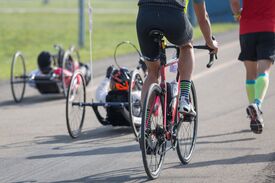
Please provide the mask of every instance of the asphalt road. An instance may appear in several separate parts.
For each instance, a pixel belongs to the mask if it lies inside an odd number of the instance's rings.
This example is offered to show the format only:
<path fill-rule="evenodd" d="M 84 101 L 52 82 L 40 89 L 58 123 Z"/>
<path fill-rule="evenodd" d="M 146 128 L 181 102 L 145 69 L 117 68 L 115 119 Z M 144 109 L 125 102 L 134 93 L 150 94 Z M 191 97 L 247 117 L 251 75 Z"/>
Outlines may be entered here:
<path fill-rule="evenodd" d="M 27 88 L 25 98 L 21 104 L 15 104 L 12 100 L 8 83 L 2 81 L 0 85 L 1 96 L 0 101 L 0 182 L 124 182 L 146 182 L 147 178 L 142 163 L 141 153 L 130 128 L 113 127 L 100 125 L 94 115 L 92 109 L 87 110 L 82 137 L 76 140 L 72 140 L 67 133 L 65 118 L 65 100 L 60 96 L 41 95 L 31 88 Z M 245 109 L 248 104 L 245 94 L 244 79 L 244 66 L 236 60 L 239 52 L 238 37 L 237 30 L 216 36 L 220 43 L 219 59 L 210 70 L 205 67 L 208 60 L 207 53 L 200 51 L 196 52 L 196 67 L 194 75 L 194 80 L 197 90 L 199 110 L 199 124 L 197 144 L 190 165 L 181 165 L 175 151 L 168 151 L 161 175 L 155 182 L 182 182 L 195 183 L 210 182 L 214 183 L 227 182 L 245 182 L 249 183 L 268 182 L 275 182 L 275 125 L 273 116 L 275 100 L 275 75 L 271 72 L 270 79 L 270 85 L 263 108 L 265 123 L 264 133 L 260 135 L 253 134 L 249 128 L 249 121 L 246 116 Z M 107 66 L 113 63 L 112 59 L 107 59 L 94 64 L 95 77 L 94 84 L 88 88 L 88 101 L 92 101 L 95 87 L 103 77 Z M 121 64 L 133 67 L 137 59 L 137 55 L 130 55 L 121 58 Z"/>

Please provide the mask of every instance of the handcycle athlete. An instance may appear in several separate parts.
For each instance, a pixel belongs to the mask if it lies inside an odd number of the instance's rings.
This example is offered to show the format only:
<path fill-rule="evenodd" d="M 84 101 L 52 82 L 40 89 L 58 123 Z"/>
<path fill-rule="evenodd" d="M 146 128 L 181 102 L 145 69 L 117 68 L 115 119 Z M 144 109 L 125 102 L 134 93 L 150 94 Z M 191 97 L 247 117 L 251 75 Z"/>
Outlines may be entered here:
<path fill-rule="evenodd" d="M 16 102 L 21 102 L 24 96 L 25 88 L 26 84 L 38 90 L 42 94 L 56 94 L 63 93 L 65 97 L 67 94 L 67 89 L 73 74 L 76 70 L 81 70 L 85 76 L 86 84 L 88 84 L 91 79 L 91 73 L 90 69 L 88 65 L 80 62 L 80 57 L 78 52 L 72 45 L 68 50 L 64 50 L 61 46 L 57 45 L 53 45 L 57 52 L 56 54 L 52 54 L 47 51 L 43 51 L 39 53 L 37 60 L 38 69 L 32 71 L 27 75 L 26 70 L 25 59 L 22 53 L 18 51 L 14 54 L 11 66 L 11 88 L 13 97 Z"/>
<path fill-rule="evenodd" d="M 146 173 L 150 179 L 158 178 L 165 154 L 166 150 L 166 141 L 171 139 L 171 130 L 169 130 L 166 117 L 169 116 L 169 110 L 167 111 L 167 106 L 168 90 L 165 86 L 165 70 L 166 64 L 165 49 L 170 48 L 162 44 L 162 36 L 166 37 L 168 41 L 179 47 L 179 55 L 177 50 L 178 64 L 178 69 L 180 81 L 180 97 L 178 102 L 178 112 L 184 116 L 185 120 L 189 118 L 197 119 L 196 106 L 194 111 L 193 103 L 195 103 L 194 88 L 190 94 L 193 84 L 191 80 L 193 71 L 194 57 L 193 47 L 191 42 L 192 38 L 192 27 L 187 18 L 186 12 L 188 1 L 170 0 L 139 0 L 139 11 L 137 19 L 137 32 L 141 51 L 145 59 L 148 70 L 148 75 L 142 89 L 142 103 L 144 103 L 141 129 L 140 134 L 140 145 L 142 152 L 143 161 Z M 205 4 L 203 0 L 194 0 L 194 7 L 200 27 L 206 42 L 207 49 L 210 49 L 212 56 L 216 54 L 218 50 L 217 43 L 212 37 L 210 22 L 205 8 Z M 189 152 L 182 154 L 177 145 L 172 142 L 172 148 L 177 147 L 180 159 L 184 164 L 189 162 L 193 149 L 195 140 L 193 140 Z M 161 73 L 162 78 L 160 86 L 153 83 L 158 83 L 159 73 Z M 173 110 L 172 121 L 181 116 L 175 115 L 175 110 Z M 174 127 L 169 128 L 174 130 Z M 161 119 L 158 117 L 164 117 Z M 176 135 L 178 136 L 179 131 Z"/>

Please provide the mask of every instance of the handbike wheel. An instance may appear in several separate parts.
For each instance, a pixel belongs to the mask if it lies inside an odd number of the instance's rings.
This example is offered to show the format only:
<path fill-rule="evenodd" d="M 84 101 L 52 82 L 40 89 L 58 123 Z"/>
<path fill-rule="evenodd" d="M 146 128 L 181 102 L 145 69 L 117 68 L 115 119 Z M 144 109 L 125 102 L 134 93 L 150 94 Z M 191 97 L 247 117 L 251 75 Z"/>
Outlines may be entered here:
<path fill-rule="evenodd" d="M 150 179 L 154 179 L 158 177 L 160 173 L 164 159 L 166 151 L 166 142 L 163 129 L 164 115 L 163 109 L 164 109 L 162 96 L 161 89 L 157 84 L 152 84 L 148 91 L 144 105 L 142 113 L 141 133 L 140 142 L 140 146 L 142 153 L 142 157 L 145 170 L 147 174 Z"/>
<path fill-rule="evenodd" d="M 61 78 L 62 83 L 63 91 L 65 98 L 67 95 L 68 89 L 72 76 L 73 75 L 75 71 L 74 62 L 72 55 L 72 52 L 69 50 L 67 50 L 64 55 L 62 63 Z"/>
<path fill-rule="evenodd" d="M 12 63 L 11 66 L 11 72 L 10 79 L 11 89 L 14 101 L 18 103 L 21 102 L 24 96 L 26 84 L 26 78 L 27 80 L 26 71 L 25 60 L 21 52 L 16 52 L 13 57 Z"/>
<path fill-rule="evenodd" d="M 71 54 L 71 56 L 74 62 L 74 65 L 76 63 L 80 63 L 81 62 L 80 55 L 78 51 L 79 50 L 74 47 L 72 47 L 70 48 Z"/>
<path fill-rule="evenodd" d="M 86 95 L 85 80 L 81 72 L 80 71 L 76 71 L 72 78 L 69 86 L 68 93 L 66 101 L 66 119 L 67 127 L 69 134 L 72 138 L 76 138 L 80 135 L 82 128 L 85 116 L 85 106 L 82 105 L 87 102 L 86 101 Z"/>
<path fill-rule="evenodd" d="M 142 114 L 141 109 L 141 91 L 143 84 L 143 80 L 140 74 L 139 75 L 139 70 L 136 69 L 132 72 L 130 80 L 128 100 L 129 102 L 129 110 L 131 127 L 132 127 L 134 134 L 137 139 L 138 136 L 139 130 L 141 123 L 141 118 Z"/>
<path fill-rule="evenodd" d="M 192 82 L 190 95 L 190 103 L 192 103 L 195 111 L 196 112 L 196 116 L 194 117 L 190 117 L 178 122 L 177 133 L 177 153 L 180 160 L 183 164 L 186 164 L 190 162 L 192 154 L 194 150 L 197 136 L 198 120 L 198 112 L 197 99 L 195 87 L 193 82 Z"/>

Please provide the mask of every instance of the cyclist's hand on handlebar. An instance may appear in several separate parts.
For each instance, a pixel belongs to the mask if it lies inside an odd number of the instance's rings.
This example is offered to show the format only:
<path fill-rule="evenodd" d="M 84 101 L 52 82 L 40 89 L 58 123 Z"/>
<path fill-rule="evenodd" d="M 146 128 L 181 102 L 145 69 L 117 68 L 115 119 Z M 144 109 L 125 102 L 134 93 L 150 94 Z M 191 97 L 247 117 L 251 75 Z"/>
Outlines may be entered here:
<path fill-rule="evenodd" d="M 218 42 L 214 39 L 215 40 L 211 40 L 211 41 L 206 43 L 206 45 L 212 49 L 214 49 L 209 53 L 212 53 L 217 54 L 218 50 Z"/>

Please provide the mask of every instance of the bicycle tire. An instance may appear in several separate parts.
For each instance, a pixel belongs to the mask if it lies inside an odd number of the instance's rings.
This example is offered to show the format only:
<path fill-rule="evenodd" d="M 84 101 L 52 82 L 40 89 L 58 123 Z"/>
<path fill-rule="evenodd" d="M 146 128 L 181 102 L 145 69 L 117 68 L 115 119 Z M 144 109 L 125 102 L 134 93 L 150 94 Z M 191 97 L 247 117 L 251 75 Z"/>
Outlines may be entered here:
<path fill-rule="evenodd" d="M 135 69 L 131 74 L 130 82 L 129 87 L 129 96 L 128 94 L 129 109 L 130 123 L 133 130 L 133 132 L 136 138 L 138 137 L 138 135 L 141 123 L 142 116 L 141 107 L 141 91 L 143 84 L 143 80 L 139 72 L 139 69 Z"/>
<path fill-rule="evenodd" d="M 11 71 L 10 80 L 12 95 L 15 102 L 18 103 L 22 101 L 24 96 L 26 85 L 26 78 L 27 78 L 26 74 L 26 70 L 25 61 L 24 57 L 21 52 L 16 52 L 13 57 L 13 58 L 11 66 Z"/>
<path fill-rule="evenodd" d="M 188 121 L 181 121 L 178 123 L 177 130 L 177 148 L 176 146 L 178 156 L 180 160 L 183 164 L 188 164 L 190 161 L 195 147 L 197 135 L 198 123 L 198 112 L 197 97 L 194 83 L 192 81 L 190 95 L 189 94 L 190 100 L 190 101 L 193 105 L 194 109 L 196 112 L 196 116 L 192 118 L 191 119 L 190 117 Z M 182 134 L 183 138 L 180 138 Z M 187 134 L 187 137 L 183 136 Z M 187 130 L 191 130 L 191 132 L 189 131 Z"/>
<path fill-rule="evenodd" d="M 156 179 L 159 175 L 163 164 L 166 151 L 166 142 L 164 134 L 163 125 L 164 116 L 163 111 L 164 108 L 163 103 L 163 99 L 162 92 L 160 86 L 156 84 L 152 84 L 148 91 L 144 104 L 142 114 L 142 118 L 140 142 L 140 146 L 142 153 L 142 157 L 145 170 L 147 175 L 149 179 Z M 160 118 L 160 122 L 156 121 L 158 118 Z M 155 163 L 156 163 L 152 165 L 149 163 Z M 146 119 L 150 119 L 149 121 Z"/>
<path fill-rule="evenodd" d="M 72 138 L 77 138 L 81 133 L 85 117 L 85 106 L 81 106 L 81 104 L 86 103 L 86 89 L 85 80 L 81 72 L 80 71 L 76 71 L 73 76 L 70 83 L 68 90 L 68 94 L 66 100 L 66 121 L 67 127 L 69 134 Z M 78 105 L 73 105 L 75 104 L 80 104 Z"/>

